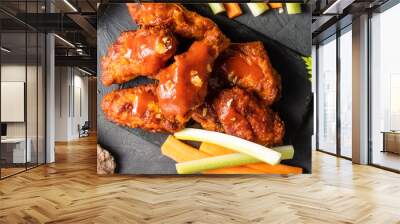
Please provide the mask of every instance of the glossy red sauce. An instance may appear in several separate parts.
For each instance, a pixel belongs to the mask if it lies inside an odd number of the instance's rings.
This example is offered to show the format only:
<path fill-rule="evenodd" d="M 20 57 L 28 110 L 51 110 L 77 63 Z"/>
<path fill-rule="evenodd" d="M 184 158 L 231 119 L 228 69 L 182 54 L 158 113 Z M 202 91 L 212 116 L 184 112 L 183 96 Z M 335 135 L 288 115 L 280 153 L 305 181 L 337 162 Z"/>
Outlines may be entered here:
<path fill-rule="evenodd" d="M 137 72 L 144 74 L 153 74 L 159 70 L 165 63 L 168 58 L 171 57 L 175 50 L 175 42 L 172 36 L 164 32 L 160 32 L 160 34 L 153 33 L 146 30 L 138 30 L 136 35 L 132 36 L 126 41 L 123 42 L 125 51 L 124 51 L 122 56 L 135 66 L 138 70 Z M 169 45 L 165 43 L 164 40 L 168 40 Z"/>
<path fill-rule="evenodd" d="M 231 82 L 235 82 L 236 80 L 247 79 L 261 80 L 262 79 L 264 75 L 261 69 L 256 63 L 252 63 L 251 59 L 247 58 L 243 55 L 239 54 L 237 54 L 226 59 L 221 66 L 221 68 L 228 77 L 228 78 Z"/>
<path fill-rule="evenodd" d="M 155 95 L 150 92 L 148 92 L 142 91 L 142 92 L 137 94 L 133 96 L 132 109 L 132 114 L 136 116 L 142 117 L 144 115 L 151 105 L 152 104 L 157 102 L 157 99 Z"/>
<path fill-rule="evenodd" d="M 165 64 L 175 53 L 177 42 L 173 35 L 167 30 L 163 28 L 145 28 L 134 31 L 123 32 L 116 42 L 110 47 L 106 56 L 102 57 L 101 63 L 102 69 L 102 74 L 101 79 L 104 85 L 108 86 L 114 83 L 124 83 L 140 75 L 149 76 L 156 75 Z"/>
<path fill-rule="evenodd" d="M 175 57 L 175 63 L 166 69 L 159 73 L 160 74 L 159 79 L 160 83 L 157 91 L 159 100 L 159 104 L 164 115 L 167 116 L 184 116 L 194 107 L 202 103 L 205 97 L 207 89 L 207 80 L 211 70 L 212 64 L 214 60 L 212 49 L 208 45 L 201 41 L 196 41 L 191 46 L 187 52 Z"/>

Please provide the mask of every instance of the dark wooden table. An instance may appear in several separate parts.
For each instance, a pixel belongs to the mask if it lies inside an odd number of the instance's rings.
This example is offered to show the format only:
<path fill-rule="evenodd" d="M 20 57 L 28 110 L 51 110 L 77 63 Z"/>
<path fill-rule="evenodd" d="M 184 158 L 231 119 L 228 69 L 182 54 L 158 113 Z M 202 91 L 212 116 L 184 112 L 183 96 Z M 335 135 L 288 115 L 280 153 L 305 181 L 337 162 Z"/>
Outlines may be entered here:
<path fill-rule="evenodd" d="M 398 154 L 400 154 L 400 131 L 384 131 L 380 133 L 384 134 L 383 135 L 383 148 L 382 152 L 390 152 Z"/>

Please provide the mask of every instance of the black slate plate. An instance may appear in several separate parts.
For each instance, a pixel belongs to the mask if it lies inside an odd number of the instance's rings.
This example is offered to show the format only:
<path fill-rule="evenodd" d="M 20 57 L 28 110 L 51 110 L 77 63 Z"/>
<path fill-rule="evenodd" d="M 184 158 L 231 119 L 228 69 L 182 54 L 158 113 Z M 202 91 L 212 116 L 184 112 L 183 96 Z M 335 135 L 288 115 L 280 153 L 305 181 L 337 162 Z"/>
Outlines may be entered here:
<path fill-rule="evenodd" d="M 263 41 L 273 65 L 281 75 L 283 88 L 281 100 L 274 107 L 285 121 L 286 127 L 285 144 L 293 144 L 296 150 L 294 159 L 283 163 L 285 163 L 303 167 L 306 173 L 311 172 L 311 139 L 313 122 L 311 84 L 308 78 L 304 63 L 299 54 L 276 41 L 265 36 L 265 32 L 255 31 L 254 27 L 263 27 L 268 28 L 265 24 L 269 17 L 277 15 L 268 13 L 256 18 L 267 17 L 259 20 L 251 19 L 246 25 L 246 20 L 232 20 L 220 15 L 214 16 L 205 4 L 186 4 L 187 8 L 211 19 L 218 24 L 222 31 L 234 42 Z M 104 87 L 98 78 L 98 143 L 110 150 L 117 160 L 119 172 L 127 174 L 175 174 L 175 162 L 161 155 L 159 147 L 166 138 L 167 134 L 152 133 L 141 130 L 118 126 L 106 120 L 99 106 L 103 95 L 117 88 L 124 88 L 151 81 L 145 78 L 140 78 L 119 86 Z M 98 61 L 101 56 L 106 54 L 108 46 L 118 37 L 121 31 L 138 28 L 130 18 L 125 4 L 109 4 L 101 6 L 98 17 Z M 303 45 L 304 37 L 296 40 Z M 99 75 L 101 70 L 98 64 Z"/>

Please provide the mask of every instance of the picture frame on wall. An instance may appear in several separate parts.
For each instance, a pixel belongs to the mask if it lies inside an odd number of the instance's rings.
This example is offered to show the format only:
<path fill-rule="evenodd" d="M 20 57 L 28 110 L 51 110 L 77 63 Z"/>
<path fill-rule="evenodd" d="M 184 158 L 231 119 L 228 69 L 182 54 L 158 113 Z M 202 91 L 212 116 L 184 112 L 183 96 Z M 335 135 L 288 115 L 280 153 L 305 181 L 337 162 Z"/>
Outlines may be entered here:
<path fill-rule="evenodd" d="M 98 128 L 98 174 L 118 173 L 123 174 L 298 174 L 311 172 L 311 137 L 313 130 L 313 109 L 310 72 L 307 58 L 311 55 L 311 13 L 307 5 L 300 5 L 301 10 L 296 13 L 272 9 L 255 15 L 254 8 L 261 6 L 243 3 L 230 5 L 220 3 L 212 4 L 185 4 L 147 3 L 117 3 L 101 4 L 98 13 Z M 229 17 L 226 10 L 232 6 L 241 11 L 234 17 Z M 219 4 L 225 11 L 216 14 L 215 7 Z"/>

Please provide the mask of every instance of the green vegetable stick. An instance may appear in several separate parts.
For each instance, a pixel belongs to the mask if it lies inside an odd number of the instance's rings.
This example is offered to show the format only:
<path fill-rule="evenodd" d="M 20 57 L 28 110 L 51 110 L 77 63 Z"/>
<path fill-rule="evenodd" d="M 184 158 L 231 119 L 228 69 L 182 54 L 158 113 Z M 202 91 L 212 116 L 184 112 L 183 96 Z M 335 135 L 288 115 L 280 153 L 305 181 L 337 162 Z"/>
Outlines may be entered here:
<path fill-rule="evenodd" d="M 286 3 L 286 5 L 287 11 L 289 15 L 292 14 L 298 14 L 302 13 L 301 7 L 301 3 Z"/>
<path fill-rule="evenodd" d="M 285 146 L 280 146 L 271 148 L 273 149 L 273 150 L 278 152 L 281 153 L 282 157 L 281 155 L 281 160 L 288 160 L 293 158 L 294 154 L 294 149 L 292 145 L 287 145 Z"/>
<path fill-rule="evenodd" d="M 267 3 L 247 3 L 248 8 L 249 8 L 253 15 L 254 16 L 256 17 L 262 14 L 269 9 L 269 5 L 268 7 Z"/>
<path fill-rule="evenodd" d="M 214 14 L 217 14 L 225 11 L 225 9 L 222 3 L 208 3 L 209 6 Z"/>
<path fill-rule="evenodd" d="M 237 166 L 246 164 L 263 162 L 253 157 L 242 153 L 233 153 L 235 154 L 230 154 L 219 156 L 212 157 L 188 162 L 178 163 L 176 166 L 178 174 L 188 174 L 201 172 L 207 170 L 222 168 Z M 294 149 L 292 145 L 284 146 L 275 147 L 272 149 L 281 153 L 282 153 L 282 160 L 287 159 L 292 159 L 294 154 Z"/>
<path fill-rule="evenodd" d="M 212 143 L 218 145 L 225 147 L 232 150 L 246 154 L 258 159 L 271 165 L 275 165 L 279 163 L 281 159 L 281 154 L 271 149 L 255 143 L 242 139 L 238 137 L 222 133 L 204 130 L 202 129 L 186 128 L 178 132 L 174 133 L 175 137 L 182 140 L 188 140 L 204 142 Z"/>
<path fill-rule="evenodd" d="M 230 154 L 201 159 L 187 162 L 177 163 L 176 168 L 178 174 L 191 174 L 198 173 L 203 171 L 222 168 L 239 166 L 241 165 L 260 162 L 258 160 L 251 156 L 240 153 L 233 153 L 235 154 Z"/>

